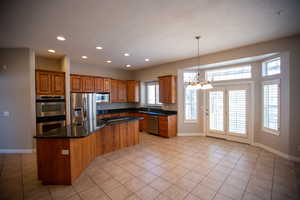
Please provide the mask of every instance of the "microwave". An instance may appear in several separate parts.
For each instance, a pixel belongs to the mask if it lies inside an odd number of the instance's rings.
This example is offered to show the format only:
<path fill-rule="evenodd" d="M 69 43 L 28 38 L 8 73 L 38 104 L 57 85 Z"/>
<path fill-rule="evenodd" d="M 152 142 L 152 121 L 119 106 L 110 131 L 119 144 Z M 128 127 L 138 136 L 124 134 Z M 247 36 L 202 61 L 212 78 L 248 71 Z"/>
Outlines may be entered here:
<path fill-rule="evenodd" d="M 110 94 L 108 93 L 98 93 L 95 95 L 96 101 L 96 103 L 102 103 L 100 104 L 110 103 Z"/>
<path fill-rule="evenodd" d="M 36 116 L 39 117 L 43 117 L 58 116 L 65 115 L 65 102 L 64 97 L 60 96 L 39 96 L 36 100 Z"/>

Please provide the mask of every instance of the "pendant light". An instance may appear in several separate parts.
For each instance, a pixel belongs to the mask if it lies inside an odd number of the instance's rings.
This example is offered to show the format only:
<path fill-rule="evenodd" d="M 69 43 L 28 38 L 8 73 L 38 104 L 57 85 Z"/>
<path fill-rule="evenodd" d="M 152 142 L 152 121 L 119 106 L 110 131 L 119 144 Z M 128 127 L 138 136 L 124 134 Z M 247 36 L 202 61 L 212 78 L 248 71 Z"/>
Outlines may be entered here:
<path fill-rule="evenodd" d="M 198 71 L 196 77 L 195 76 L 194 80 L 189 80 L 188 83 L 187 88 L 196 89 L 200 89 L 204 90 L 211 89 L 213 88 L 212 84 L 208 81 L 201 81 L 200 70 L 200 47 L 199 42 L 200 36 L 196 36 L 195 38 L 196 38 L 198 46 Z"/>

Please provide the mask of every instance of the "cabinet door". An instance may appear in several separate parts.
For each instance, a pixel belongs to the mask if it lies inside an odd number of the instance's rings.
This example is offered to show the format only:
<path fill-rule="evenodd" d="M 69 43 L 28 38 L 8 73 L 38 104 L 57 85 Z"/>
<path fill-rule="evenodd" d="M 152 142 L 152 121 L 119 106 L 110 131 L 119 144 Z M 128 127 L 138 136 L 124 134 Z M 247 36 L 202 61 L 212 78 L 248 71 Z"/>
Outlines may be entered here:
<path fill-rule="evenodd" d="M 139 102 L 139 81 L 136 81 L 131 80 L 127 81 L 127 102 Z"/>
<path fill-rule="evenodd" d="M 65 74 L 63 73 L 53 73 L 52 78 L 52 93 L 56 95 L 64 95 L 65 93 Z"/>
<path fill-rule="evenodd" d="M 111 125 L 109 125 L 103 128 L 104 147 L 104 153 L 108 153 L 113 151 L 113 147 L 114 141 L 112 135 L 113 130 L 113 126 Z"/>
<path fill-rule="evenodd" d="M 120 124 L 115 124 L 115 126 L 114 124 L 112 128 L 113 130 L 112 134 L 113 138 L 113 151 L 119 150 L 121 145 L 120 130 Z"/>
<path fill-rule="evenodd" d="M 165 103 L 165 95 L 164 93 L 166 89 L 165 88 L 165 79 L 163 78 L 159 78 L 159 102 L 164 103 Z"/>
<path fill-rule="evenodd" d="M 111 80 L 111 99 L 112 103 L 119 102 L 118 95 L 118 80 Z"/>
<path fill-rule="evenodd" d="M 176 103 L 176 77 L 171 75 L 167 76 L 159 77 L 159 89 L 160 101 L 161 103 L 172 104 Z"/>
<path fill-rule="evenodd" d="M 82 80 L 80 76 L 76 75 L 71 75 L 71 91 L 74 92 L 82 92 Z"/>
<path fill-rule="evenodd" d="M 163 137 L 168 137 L 168 117 L 159 117 L 159 135 Z"/>
<path fill-rule="evenodd" d="M 103 81 L 103 92 L 111 92 L 111 79 L 107 78 L 104 78 Z"/>
<path fill-rule="evenodd" d="M 94 78 L 92 77 L 84 76 L 83 78 L 82 76 L 83 88 L 83 92 L 94 92 Z"/>
<path fill-rule="evenodd" d="M 126 81 L 123 81 L 119 80 L 118 83 L 118 98 L 119 102 L 127 102 L 127 85 Z"/>
<path fill-rule="evenodd" d="M 104 79 L 100 77 L 97 77 L 95 78 L 94 79 L 95 86 L 94 91 L 97 92 L 104 92 Z"/>
<path fill-rule="evenodd" d="M 52 75 L 51 72 L 37 71 L 36 74 L 36 93 L 39 95 L 47 95 L 51 94 L 51 79 Z"/>

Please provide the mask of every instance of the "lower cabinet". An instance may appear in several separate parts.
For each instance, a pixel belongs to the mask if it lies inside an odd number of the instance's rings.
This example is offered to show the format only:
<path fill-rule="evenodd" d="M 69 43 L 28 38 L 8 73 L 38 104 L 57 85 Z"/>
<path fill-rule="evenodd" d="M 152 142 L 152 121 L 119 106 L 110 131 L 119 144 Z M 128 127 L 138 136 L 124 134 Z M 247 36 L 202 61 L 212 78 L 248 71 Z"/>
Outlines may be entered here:
<path fill-rule="evenodd" d="M 64 139 L 56 138 L 47 139 L 41 138 L 37 138 L 37 153 L 38 173 L 38 177 L 42 182 L 43 184 L 62 185 L 71 185 L 88 165 L 92 161 L 98 156 L 107 153 L 131 146 L 139 143 L 140 141 L 138 126 L 138 121 L 137 121 L 118 123 L 120 124 L 109 125 L 84 138 L 68 138 Z"/>
<path fill-rule="evenodd" d="M 170 137 L 175 137 L 177 134 L 177 117 L 176 115 L 173 115 L 169 116 L 159 116 L 159 134 L 160 136 L 169 138 Z"/>

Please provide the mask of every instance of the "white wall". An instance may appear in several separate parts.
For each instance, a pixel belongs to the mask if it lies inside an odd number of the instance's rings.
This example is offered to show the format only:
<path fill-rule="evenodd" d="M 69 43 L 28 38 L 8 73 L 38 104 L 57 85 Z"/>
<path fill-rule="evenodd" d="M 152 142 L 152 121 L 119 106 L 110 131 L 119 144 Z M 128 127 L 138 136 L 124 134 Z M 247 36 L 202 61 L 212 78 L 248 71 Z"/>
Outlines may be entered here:
<path fill-rule="evenodd" d="M 30 49 L 24 48 L 5 48 L 0 50 L 0 95 L 1 93 L 0 102 L 0 112 L 7 111 L 9 112 L 9 116 L 5 117 L 1 115 L 0 118 L 0 152 L 19 152 L 23 150 L 30 152 L 33 146 L 33 137 L 35 134 L 35 88 L 34 53 Z M 6 70 L 1 67 L 4 65 L 8 66 Z"/>

